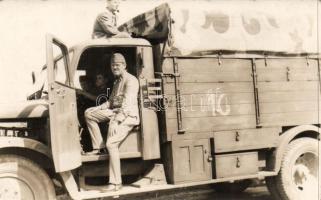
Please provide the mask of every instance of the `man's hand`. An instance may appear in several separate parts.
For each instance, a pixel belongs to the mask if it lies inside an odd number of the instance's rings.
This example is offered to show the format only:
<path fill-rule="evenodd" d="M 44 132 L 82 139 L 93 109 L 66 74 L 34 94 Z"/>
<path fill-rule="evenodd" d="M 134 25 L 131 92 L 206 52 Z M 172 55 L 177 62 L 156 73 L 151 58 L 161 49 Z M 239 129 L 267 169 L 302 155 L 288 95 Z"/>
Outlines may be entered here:
<path fill-rule="evenodd" d="M 115 115 L 114 121 L 115 121 L 119 124 L 123 122 L 126 118 L 126 117 L 123 113 L 119 113 Z"/>
<path fill-rule="evenodd" d="M 91 107 L 87 109 L 87 112 L 91 112 L 102 109 L 99 107 L 101 106 L 97 106 L 95 107 Z"/>

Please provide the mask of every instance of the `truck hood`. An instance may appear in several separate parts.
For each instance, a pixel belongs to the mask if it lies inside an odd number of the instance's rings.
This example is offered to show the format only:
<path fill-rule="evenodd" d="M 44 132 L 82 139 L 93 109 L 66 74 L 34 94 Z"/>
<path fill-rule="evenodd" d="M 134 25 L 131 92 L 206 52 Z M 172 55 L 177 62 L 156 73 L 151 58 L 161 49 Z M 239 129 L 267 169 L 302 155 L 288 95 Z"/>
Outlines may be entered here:
<path fill-rule="evenodd" d="M 39 99 L 41 100 L 35 100 L 19 102 L 5 103 L 0 103 L 0 121 L 6 120 L 6 119 L 10 120 L 17 119 L 38 118 L 43 117 L 47 117 L 49 116 L 49 112 L 48 101 L 44 99 Z"/>

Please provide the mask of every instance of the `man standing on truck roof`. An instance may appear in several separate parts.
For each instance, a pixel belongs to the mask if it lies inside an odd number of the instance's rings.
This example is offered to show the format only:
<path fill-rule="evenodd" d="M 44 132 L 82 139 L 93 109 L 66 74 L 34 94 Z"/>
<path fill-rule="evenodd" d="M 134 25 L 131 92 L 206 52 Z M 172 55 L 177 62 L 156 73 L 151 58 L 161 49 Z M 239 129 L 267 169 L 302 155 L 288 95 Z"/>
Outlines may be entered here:
<path fill-rule="evenodd" d="M 116 12 L 118 12 L 119 2 L 119 0 L 107 0 L 107 5 L 106 10 L 98 15 L 94 24 L 92 36 L 93 39 L 101 38 L 118 37 L 130 37 L 130 35 L 126 32 L 120 32 L 117 27 L 117 22 L 118 18 L 117 17 Z"/>
<path fill-rule="evenodd" d="M 106 145 L 109 152 L 110 159 L 109 160 L 109 185 L 105 190 L 112 191 L 119 190 L 122 186 L 120 162 L 119 147 L 120 143 L 124 140 L 133 127 L 139 124 L 139 114 L 137 96 L 138 98 L 139 84 L 137 78 L 126 71 L 126 62 L 124 56 L 119 53 L 114 53 L 111 58 L 111 70 L 116 79 L 113 88 L 111 95 L 108 101 L 101 105 L 87 109 L 85 112 L 85 116 L 87 124 L 91 137 L 94 149 L 90 154 L 99 154 L 105 147 L 98 125 L 99 122 L 110 121 L 109 126 Z"/>

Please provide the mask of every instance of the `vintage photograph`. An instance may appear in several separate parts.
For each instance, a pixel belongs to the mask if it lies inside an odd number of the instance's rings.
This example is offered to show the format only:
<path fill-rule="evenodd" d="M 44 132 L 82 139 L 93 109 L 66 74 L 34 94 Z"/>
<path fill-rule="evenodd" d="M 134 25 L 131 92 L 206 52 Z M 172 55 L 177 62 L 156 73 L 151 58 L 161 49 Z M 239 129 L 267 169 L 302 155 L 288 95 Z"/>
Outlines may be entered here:
<path fill-rule="evenodd" d="M 320 38 L 321 34 L 321 0 L 0 0 L 0 200 L 81 200 L 85 199 L 162 200 L 321 200 L 320 166 L 321 88 Z"/>

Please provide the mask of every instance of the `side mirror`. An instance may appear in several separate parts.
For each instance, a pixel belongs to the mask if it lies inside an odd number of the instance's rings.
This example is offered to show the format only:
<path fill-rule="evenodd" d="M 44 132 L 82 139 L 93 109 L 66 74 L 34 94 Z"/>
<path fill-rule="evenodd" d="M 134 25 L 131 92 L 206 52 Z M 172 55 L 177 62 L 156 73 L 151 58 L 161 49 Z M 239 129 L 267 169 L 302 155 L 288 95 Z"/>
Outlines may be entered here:
<path fill-rule="evenodd" d="M 35 84 L 36 80 L 35 73 L 33 70 L 31 75 L 32 77 L 32 83 Z"/>

